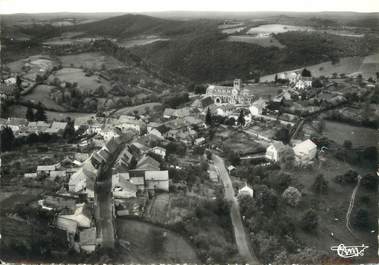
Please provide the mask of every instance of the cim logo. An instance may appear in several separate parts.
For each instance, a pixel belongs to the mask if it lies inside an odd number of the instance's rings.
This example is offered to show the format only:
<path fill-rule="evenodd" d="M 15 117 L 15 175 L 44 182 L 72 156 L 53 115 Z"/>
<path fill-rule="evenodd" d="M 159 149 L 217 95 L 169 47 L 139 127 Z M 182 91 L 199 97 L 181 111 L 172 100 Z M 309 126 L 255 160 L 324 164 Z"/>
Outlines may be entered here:
<path fill-rule="evenodd" d="M 345 246 L 344 244 L 340 244 L 340 245 L 331 247 L 331 250 L 336 251 L 338 255 L 339 256 L 343 258 L 350 258 L 355 257 L 364 256 L 364 250 L 370 247 L 363 244 L 360 246 Z"/>

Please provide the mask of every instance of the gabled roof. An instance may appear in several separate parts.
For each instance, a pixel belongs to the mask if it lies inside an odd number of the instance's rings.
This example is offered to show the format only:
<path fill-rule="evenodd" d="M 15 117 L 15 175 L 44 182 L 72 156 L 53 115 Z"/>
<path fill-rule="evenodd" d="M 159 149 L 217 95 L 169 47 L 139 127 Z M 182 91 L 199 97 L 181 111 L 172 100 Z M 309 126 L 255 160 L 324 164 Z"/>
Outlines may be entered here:
<path fill-rule="evenodd" d="M 12 125 L 25 126 L 29 123 L 28 122 L 27 120 L 23 118 L 11 117 L 12 118 L 8 118 L 7 123 L 7 125 Z"/>
<path fill-rule="evenodd" d="M 169 180 L 168 171 L 166 170 L 164 171 L 146 171 L 145 174 L 145 180 L 148 181 L 167 181 Z"/>
<path fill-rule="evenodd" d="M 107 148 L 111 154 L 112 153 L 115 152 L 119 146 L 121 142 L 119 138 L 113 138 L 111 139 L 106 143 L 105 148 Z"/>
<path fill-rule="evenodd" d="M 66 128 L 67 124 L 67 122 L 53 122 L 51 126 L 52 129 L 64 130 Z"/>
<path fill-rule="evenodd" d="M 56 170 L 57 166 L 56 164 L 52 165 L 43 165 L 37 166 L 37 171 L 49 171 Z"/>
<path fill-rule="evenodd" d="M 157 150 L 162 152 L 166 152 L 166 149 L 162 147 L 158 146 L 153 147 L 151 150 Z"/>
<path fill-rule="evenodd" d="M 295 153 L 306 153 L 311 151 L 318 147 L 318 146 L 309 139 L 306 140 L 298 144 L 293 148 Z"/>
<path fill-rule="evenodd" d="M 160 168 L 160 163 L 151 157 L 146 155 L 144 155 L 138 162 L 136 168 L 136 169 L 155 170 L 159 170 Z"/>

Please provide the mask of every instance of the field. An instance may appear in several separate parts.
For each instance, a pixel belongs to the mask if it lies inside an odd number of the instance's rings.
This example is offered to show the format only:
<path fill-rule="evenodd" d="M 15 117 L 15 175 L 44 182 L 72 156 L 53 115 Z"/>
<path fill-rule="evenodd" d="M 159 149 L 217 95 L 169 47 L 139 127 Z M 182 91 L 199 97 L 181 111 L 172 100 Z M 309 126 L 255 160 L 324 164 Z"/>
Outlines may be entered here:
<path fill-rule="evenodd" d="M 280 43 L 277 39 L 272 36 L 268 36 L 262 37 L 246 35 L 232 35 L 227 38 L 227 41 L 236 42 L 242 42 L 260 45 L 260 46 L 265 47 L 273 47 L 284 48 L 285 46 Z"/>
<path fill-rule="evenodd" d="M 355 236 L 351 235 L 345 226 L 346 221 L 345 217 L 349 204 L 350 199 L 354 186 L 350 185 L 341 185 L 334 182 L 335 175 L 343 174 L 350 169 L 356 170 L 359 174 L 366 174 L 370 169 L 353 168 L 348 164 L 338 160 L 328 155 L 326 160 L 319 168 L 318 164 L 311 169 L 297 169 L 289 173 L 302 188 L 303 200 L 296 209 L 289 207 L 289 214 L 293 216 L 300 216 L 298 211 L 305 211 L 310 208 L 318 209 L 319 219 L 319 226 L 317 234 L 309 234 L 298 228 L 296 232 L 300 239 L 308 246 L 312 246 L 327 253 L 330 253 L 330 247 L 341 243 L 342 242 L 346 245 L 359 245 L 364 244 L 371 247 L 365 251 L 365 257 L 376 257 L 377 247 L 376 235 L 371 233 L 353 229 Z M 377 212 L 372 210 L 376 208 L 377 196 L 376 192 L 366 190 L 362 186 L 358 191 L 356 198 L 359 198 L 363 195 L 368 196 L 370 201 L 366 206 L 372 214 L 370 217 L 371 222 L 377 223 Z M 328 181 L 328 194 L 316 196 L 311 190 L 315 179 L 318 174 L 323 174 L 324 178 Z M 356 209 L 365 205 L 358 199 L 357 199 L 354 206 L 352 216 L 354 216 Z M 334 236 L 329 235 L 332 231 Z"/>
<path fill-rule="evenodd" d="M 181 263 L 188 262 L 195 263 L 199 261 L 194 250 L 184 238 L 177 234 L 168 230 L 152 224 L 140 221 L 118 218 L 116 221 L 118 238 L 123 242 L 127 241 L 129 243 L 125 250 L 125 253 L 119 253 L 120 258 L 116 263 L 125 263 L 134 262 L 143 263 L 174 262 Z M 166 233 L 166 237 L 157 236 L 155 235 Z"/>
<path fill-rule="evenodd" d="M 53 100 L 49 97 L 50 91 L 54 88 L 53 86 L 45 85 L 39 85 L 33 89 L 32 92 L 23 97 L 23 99 L 28 100 L 36 104 L 39 102 L 43 103 L 43 105 L 47 108 L 52 109 L 58 111 L 65 111 L 66 109 L 62 106 L 58 104 Z"/>
<path fill-rule="evenodd" d="M 154 108 L 162 106 L 162 104 L 158 102 L 151 102 L 153 103 L 148 103 L 135 106 L 122 108 L 113 113 L 113 115 L 117 116 L 118 115 L 122 115 L 133 114 L 134 111 L 138 111 L 139 114 L 145 114 L 147 106 L 151 110 L 155 109 Z"/>
<path fill-rule="evenodd" d="M 253 27 L 249 29 L 248 34 L 261 34 L 259 33 L 268 34 L 273 34 L 282 33 L 290 31 L 307 31 L 312 29 L 308 27 L 296 26 L 287 25 L 279 24 L 267 24 L 265 25 L 261 25 L 257 27 Z"/>
<path fill-rule="evenodd" d="M 379 53 L 365 57 L 357 56 L 351 57 L 347 57 L 341 58 L 339 62 L 333 65 L 330 61 L 314 65 L 304 66 L 306 68 L 311 71 L 312 75 L 316 77 L 323 75 L 326 76 L 330 76 L 334 73 L 343 73 L 347 74 L 352 73 L 361 73 L 364 78 L 375 77 L 375 73 L 379 70 Z M 270 75 L 262 76 L 260 79 L 261 82 L 270 81 L 275 81 L 275 73 Z M 297 68 L 299 69 L 288 70 L 289 72 L 294 71 L 300 70 L 303 68 Z"/>
<path fill-rule="evenodd" d="M 78 117 L 91 117 L 96 115 L 96 113 L 89 113 L 69 112 L 61 112 L 49 111 L 45 111 L 46 114 L 49 121 L 58 120 L 63 120 L 69 117 L 72 119 L 74 119 Z M 10 116 L 14 117 L 25 118 L 27 109 L 25 106 L 19 105 L 11 105 L 10 107 L 9 105 L 9 110 Z"/>
<path fill-rule="evenodd" d="M 151 44 L 158 41 L 166 41 L 170 40 L 167 38 L 163 38 L 156 35 L 149 35 L 147 36 L 142 36 L 131 39 L 127 39 L 122 41 L 119 41 L 117 44 L 121 47 L 127 48 L 131 48 L 137 46 L 141 46 Z"/>
<path fill-rule="evenodd" d="M 86 76 L 83 70 L 78 68 L 64 68 L 59 70 L 49 77 L 49 79 L 54 79 L 56 76 L 60 81 L 64 82 L 68 82 L 72 83 L 77 82 L 79 91 L 93 91 L 97 89 L 100 85 L 104 86 L 104 91 L 107 92 L 111 89 L 111 85 L 110 82 L 98 76 L 94 75 L 90 76 Z"/>
<path fill-rule="evenodd" d="M 377 146 L 378 132 L 374 129 L 368 128 L 355 126 L 344 123 L 329 121 L 325 120 L 325 127 L 323 131 L 323 135 L 341 145 L 346 140 L 352 141 L 353 147 L 365 146 L 363 147 L 373 146 Z"/>
<path fill-rule="evenodd" d="M 113 57 L 105 55 L 104 53 L 98 52 L 93 52 L 91 53 L 84 53 L 72 55 L 60 56 L 59 59 L 61 62 L 63 67 L 88 68 L 88 69 L 101 70 L 103 67 L 108 70 L 124 67 L 124 64 L 119 61 Z"/>

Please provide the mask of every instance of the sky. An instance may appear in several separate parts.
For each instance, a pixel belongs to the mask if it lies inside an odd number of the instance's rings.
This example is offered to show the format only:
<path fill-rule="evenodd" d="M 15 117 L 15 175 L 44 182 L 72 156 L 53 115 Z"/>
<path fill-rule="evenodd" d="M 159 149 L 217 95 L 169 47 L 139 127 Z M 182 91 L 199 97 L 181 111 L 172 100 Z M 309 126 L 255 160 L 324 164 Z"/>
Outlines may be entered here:
<path fill-rule="evenodd" d="M 0 0 L 0 14 L 23 13 L 69 12 L 134 12 L 177 11 L 289 11 L 306 12 L 329 11 L 344 11 L 367 12 L 379 12 L 379 0 L 281 0 L 100 0 L 4 0 Z"/>

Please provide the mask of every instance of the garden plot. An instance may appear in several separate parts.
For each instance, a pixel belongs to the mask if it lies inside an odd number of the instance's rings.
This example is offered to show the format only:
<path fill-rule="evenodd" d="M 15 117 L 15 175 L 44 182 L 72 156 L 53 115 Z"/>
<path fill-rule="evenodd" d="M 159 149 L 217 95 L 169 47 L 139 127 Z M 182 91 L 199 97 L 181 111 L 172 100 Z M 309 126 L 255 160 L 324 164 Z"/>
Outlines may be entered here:
<path fill-rule="evenodd" d="M 69 82 L 72 84 L 76 82 L 77 84 L 77 89 L 82 92 L 85 91 L 90 91 L 88 92 L 94 91 L 100 86 L 104 86 L 104 91 L 107 92 L 112 88 L 110 82 L 99 76 L 95 75 L 87 76 L 83 70 L 79 68 L 63 68 L 58 71 L 49 77 L 49 79 L 53 80 L 57 78 L 62 82 Z"/>
<path fill-rule="evenodd" d="M 44 85 L 39 85 L 33 89 L 32 92 L 22 98 L 26 99 L 24 100 L 29 100 L 34 103 L 36 104 L 40 101 L 46 108 L 59 111 L 64 111 L 67 109 L 62 106 L 58 104 L 53 100 L 50 97 L 50 93 L 53 88 L 54 90 L 54 86 Z"/>

